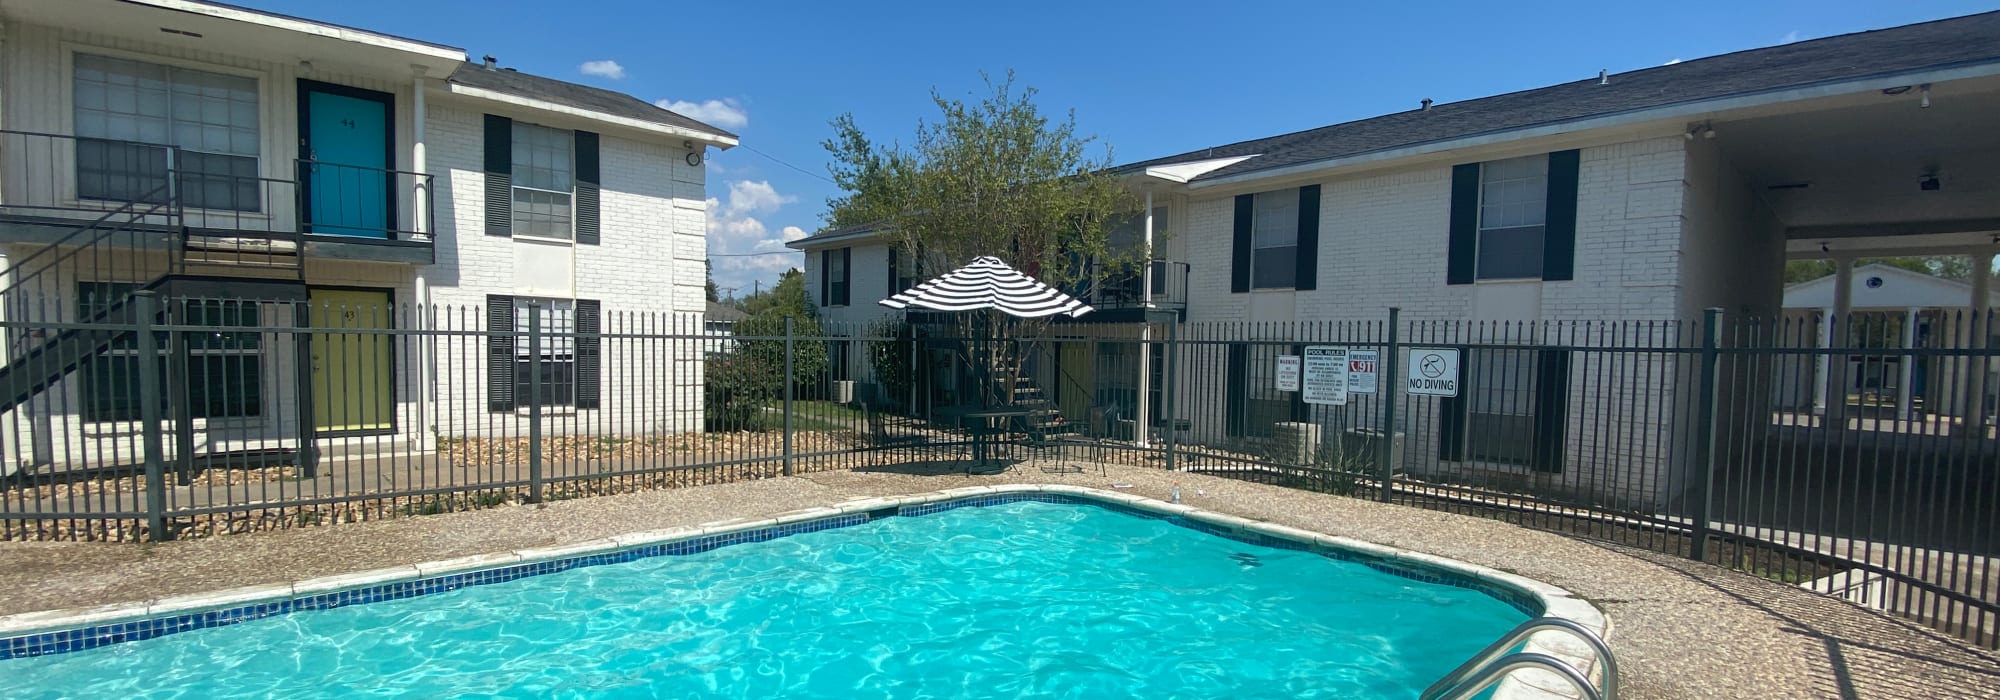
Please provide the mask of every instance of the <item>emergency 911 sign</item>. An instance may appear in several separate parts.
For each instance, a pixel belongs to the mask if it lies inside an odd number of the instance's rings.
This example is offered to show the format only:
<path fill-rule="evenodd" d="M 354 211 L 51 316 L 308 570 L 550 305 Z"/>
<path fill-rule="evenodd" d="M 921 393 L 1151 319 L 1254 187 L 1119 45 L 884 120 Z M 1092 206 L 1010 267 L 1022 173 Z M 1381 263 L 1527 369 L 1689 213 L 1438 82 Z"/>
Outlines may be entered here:
<path fill-rule="evenodd" d="M 1408 394 L 1448 397 L 1456 397 L 1459 393 L 1459 350 L 1440 348 L 1411 348 L 1405 387 Z"/>

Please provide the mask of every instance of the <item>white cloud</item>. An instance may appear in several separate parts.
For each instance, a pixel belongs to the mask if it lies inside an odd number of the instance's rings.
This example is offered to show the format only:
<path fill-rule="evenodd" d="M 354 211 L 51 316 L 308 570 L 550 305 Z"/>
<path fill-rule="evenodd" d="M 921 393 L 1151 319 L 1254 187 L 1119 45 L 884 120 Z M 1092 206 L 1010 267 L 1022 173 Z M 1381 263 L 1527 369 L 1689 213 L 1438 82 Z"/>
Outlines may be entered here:
<path fill-rule="evenodd" d="M 1673 65 L 1681 63 L 1684 60 L 1680 58 L 1674 58 L 1661 65 Z"/>
<path fill-rule="evenodd" d="M 774 216 L 786 205 L 797 201 L 797 196 L 780 193 L 766 181 L 739 180 L 727 183 L 726 200 L 714 197 L 707 199 L 708 219 L 708 247 L 714 263 L 713 272 L 719 288 L 734 289 L 737 296 L 747 295 L 760 285 L 766 289 L 774 284 L 778 274 L 788 269 L 803 266 L 803 255 L 785 247 L 784 243 L 806 237 L 810 233 L 797 225 L 783 225 L 774 235 L 762 217 Z M 741 255 L 747 253 L 779 253 L 768 255 Z"/>
<path fill-rule="evenodd" d="M 779 194 L 767 181 L 740 180 L 729 183 L 728 205 L 722 211 L 722 216 L 732 218 L 748 214 L 770 214 L 783 205 L 798 201 L 796 196 Z"/>
<path fill-rule="evenodd" d="M 1788 44 L 1797 42 L 1802 38 L 1801 33 L 1797 30 L 1791 30 L 1778 40 L 1780 44 Z"/>
<path fill-rule="evenodd" d="M 614 60 L 605 59 L 584 62 L 579 67 L 579 71 L 585 75 L 602 77 L 614 80 L 624 79 L 625 75 L 624 68 Z"/>
<path fill-rule="evenodd" d="M 737 99 L 732 97 L 694 102 L 665 99 L 657 100 L 654 105 L 715 126 L 730 129 L 740 129 L 747 126 L 749 119 L 747 111 Z"/>

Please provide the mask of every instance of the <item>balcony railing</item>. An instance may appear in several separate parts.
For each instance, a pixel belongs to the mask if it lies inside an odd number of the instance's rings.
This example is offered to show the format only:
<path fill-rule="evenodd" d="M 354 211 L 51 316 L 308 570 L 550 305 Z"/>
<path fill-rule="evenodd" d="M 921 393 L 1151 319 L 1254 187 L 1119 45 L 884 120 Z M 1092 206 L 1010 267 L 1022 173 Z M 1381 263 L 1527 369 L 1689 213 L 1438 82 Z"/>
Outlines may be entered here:
<path fill-rule="evenodd" d="M 1151 289 L 1147 289 L 1146 275 L 1136 271 L 1104 271 L 1101 277 L 1096 274 L 1090 276 L 1099 280 L 1090 299 L 1092 305 L 1100 309 L 1147 309 L 1183 311 L 1187 308 L 1187 286 L 1190 267 L 1188 263 L 1154 259 L 1151 263 Z"/>
<path fill-rule="evenodd" d="M 258 233 L 335 235 L 350 239 L 423 240 L 435 229 L 432 177 L 424 173 L 304 160 L 292 161 L 287 168 L 266 168 L 258 157 L 210 153 L 157 144 L 0 129 L 0 215 L 16 219 L 89 220 L 134 202 L 142 204 L 174 203 L 186 227 L 215 233 L 253 237 Z M 278 178 L 260 174 L 274 169 L 282 173 Z"/>

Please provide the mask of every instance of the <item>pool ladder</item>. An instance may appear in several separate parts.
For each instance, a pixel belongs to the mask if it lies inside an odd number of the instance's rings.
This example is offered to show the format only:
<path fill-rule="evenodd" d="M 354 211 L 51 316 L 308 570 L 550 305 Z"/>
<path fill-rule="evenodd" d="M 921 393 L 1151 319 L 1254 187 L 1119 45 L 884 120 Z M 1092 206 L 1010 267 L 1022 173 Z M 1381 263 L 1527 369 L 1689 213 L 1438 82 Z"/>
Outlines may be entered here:
<path fill-rule="evenodd" d="M 1552 617 L 1539 617 L 1521 624 L 1433 684 L 1421 694 L 1420 700 L 1459 700 L 1472 697 L 1492 686 L 1513 671 L 1536 666 L 1562 676 L 1578 689 L 1585 700 L 1616 700 L 1618 675 L 1615 658 L 1601 637 L 1587 627 L 1570 620 Z M 1508 652 L 1534 634 L 1543 631 L 1562 631 L 1580 639 L 1590 646 L 1601 661 L 1603 683 L 1601 688 L 1591 682 L 1589 676 L 1568 662 L 1547 654 L 1528 651 Z"/>

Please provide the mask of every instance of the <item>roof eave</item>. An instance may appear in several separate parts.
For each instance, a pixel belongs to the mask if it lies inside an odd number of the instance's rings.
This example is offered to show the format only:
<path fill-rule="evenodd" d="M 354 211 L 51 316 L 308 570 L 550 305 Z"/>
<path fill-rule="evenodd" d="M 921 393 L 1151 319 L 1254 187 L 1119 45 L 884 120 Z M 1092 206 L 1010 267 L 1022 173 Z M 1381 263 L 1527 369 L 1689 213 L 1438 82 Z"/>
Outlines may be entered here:
<path fill-rule="evenodd" d="M 872 229 L 827 235 L 807 237 L 784 243 L 787 247 L 803 251 L 821 248 L 835 244 L 868 240 L 876 236 L 879 231 Z"/>
<path fill-rule="evenodd" d="M 451 94 L 541 111 L 552 112 L 654 134 L 692 140 L 711 145 L 723 150 L 739 145 L 739 139 L 734 136 L 692 129 L 656 122 L 615 115 L 603 112 L 514 94 L 492 89 L 466 85 L 447 81 Z"/>
<path fill-rule="evenodd" d="M 1192 181 L 1187 186 L 1190 191 L 1242 185 L 1264 180 L 1294 178 L 1319 172 L 1526 139 L 1629 126 L 1817 98 L 1869 92 L 1915 84 L 2000 76 L 2000 59 L 1986 59 L 1946 67 L 1890 73 L 1739 94 L 1610 113 L 1408 145 Z"/>
<path fill-rule="evenodd" d="M 194 0 L 124 0 L 161 9 L 183 12 L 345 41 L 370 47 L 388 49 L 446 61 L 463 62 L 467 57 L 464 49 L 365 30 L 228 5 Z"/>

